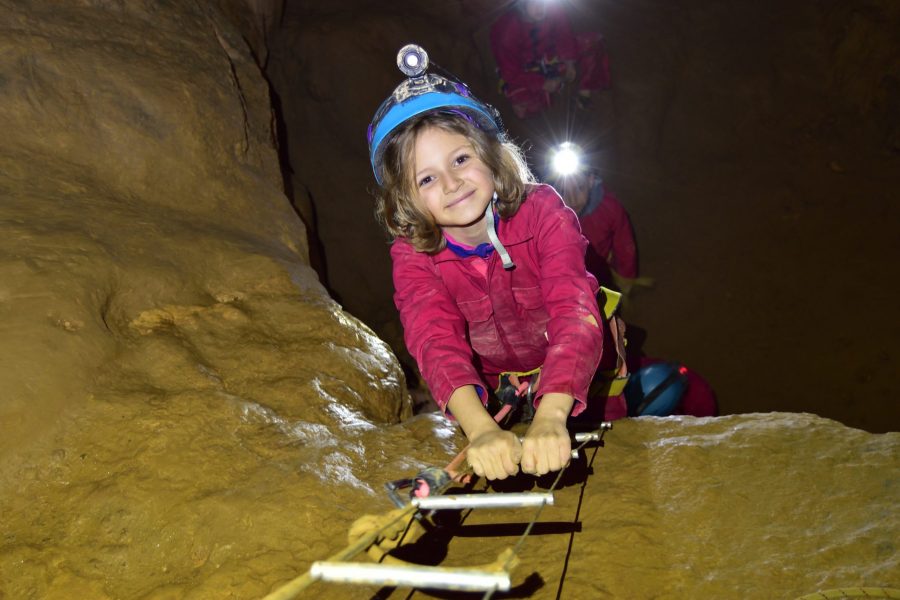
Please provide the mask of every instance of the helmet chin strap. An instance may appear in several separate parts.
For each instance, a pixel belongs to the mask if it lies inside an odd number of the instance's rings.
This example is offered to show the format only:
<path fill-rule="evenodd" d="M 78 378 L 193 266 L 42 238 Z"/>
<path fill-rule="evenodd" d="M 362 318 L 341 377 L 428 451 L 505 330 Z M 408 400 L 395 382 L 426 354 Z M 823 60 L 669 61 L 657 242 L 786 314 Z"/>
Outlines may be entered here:
<path fill-rule="evenodd" d="M 512 260 L 507 251 L 500 241 L 497 235 L 493 210 L 494 205 L 497 200 L 497 195 L 495 191 L 491 202 L 489 202 L 485 211 L 485 215 L 487 226 L 487 232 L 492 245 L 501 258 L 504 269 L 509 270 L 515 268 L 515 264 Z"/>

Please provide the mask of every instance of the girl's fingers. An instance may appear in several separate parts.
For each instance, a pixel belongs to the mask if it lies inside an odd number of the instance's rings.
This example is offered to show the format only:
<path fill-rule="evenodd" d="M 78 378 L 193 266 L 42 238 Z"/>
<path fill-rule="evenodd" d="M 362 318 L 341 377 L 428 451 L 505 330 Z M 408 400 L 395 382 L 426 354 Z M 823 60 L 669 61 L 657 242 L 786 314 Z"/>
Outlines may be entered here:
<path fill-rule="evenodd" d="M 488 479 L 495 480 L 500 480 L 504 479 L 513 473 L 508 472 L 507 465 L 510 461 L 508 455 L 504 457 L 502 452 L 498 454 L 493 454 L 488 462 L 488 467 L 485 475 Z"/>
<path fill-rule="evenodd" d="M 520 442 L 513 436 L 511 436 L 511 444 L 507 439 L 494 455 L 496 462 L 497 473 L 496 479 L 504 479 L 509 476 L 515 475 L 519 469 L 518 464 L 522 452 Z"/>
<path fill-rule="evenodd" d="M 502 453 L 501 461 L 502 465 L 505 475 L 514 475 L 518 470 L 518 465 L 513 456 L 509 451 Z"/>
<path fill-rule="evenodd" d="M 495 439 L 480 447 L 470 447 L 468 452 L 470 464 L 475 473 L 488 479 L 503 479 L 517 473 L 519 458 L 522 453 L 521 445 L 515 437 L 511 435 Z"/>
<path fill-rule="evenodd" d="M 571 450 L 569 439 L 549 438 L 540 438 L 533 440 L 526 438 L 521 463 L 522 470 L 527 473 L 538 475 L 542 475 L 553 471 L 557 471 L 567 464 Z"/>
<path fill-rule="evenodd" d="M 469 465 L 477 476 L 481 477 L 485 477 L 485 471 L 481 461 L 477 458 L 470 452 L 467 458 Z"/>
<path fill-rule="evenodd" d="M 521 467 L 524 473 L 534 474 L 536 470 L 536 461 L 533 449 L 529 448 L 526 444 L 521 461 Z"/>

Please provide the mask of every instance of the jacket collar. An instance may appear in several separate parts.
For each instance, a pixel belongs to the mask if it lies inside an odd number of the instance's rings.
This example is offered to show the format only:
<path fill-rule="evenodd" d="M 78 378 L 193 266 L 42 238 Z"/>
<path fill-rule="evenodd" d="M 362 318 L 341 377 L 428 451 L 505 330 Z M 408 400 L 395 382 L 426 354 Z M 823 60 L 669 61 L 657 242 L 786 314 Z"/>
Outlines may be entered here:
<path fill-rule="evenodd" d="M 533 238 L 534 205 L 529 200 L 535 192 L 548 186 L 540 185 L 528 194 L 526 199 L 521 205 L 514 218 L 501 218 L 497 234 L 499 239 L 504 246 L 513 246 L 524 243 Z M 432 256 L 435 263 L 451 261 L 462 261 L 468 259 L 459 256 L 447 247 Z M 496 253 L 487 258 L 492 261 Z"/>

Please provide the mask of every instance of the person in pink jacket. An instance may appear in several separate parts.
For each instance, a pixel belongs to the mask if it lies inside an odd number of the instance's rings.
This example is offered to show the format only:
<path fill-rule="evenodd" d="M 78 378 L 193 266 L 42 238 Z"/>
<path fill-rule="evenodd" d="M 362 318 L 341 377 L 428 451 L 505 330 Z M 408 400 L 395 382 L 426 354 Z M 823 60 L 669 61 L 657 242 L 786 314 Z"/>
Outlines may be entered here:
<path fill-rule="evenodd" d="M 583 235 L 590 241 L 585 260 L 588 270 L 597 277 L 601 285 L 629 293 L 632 283 L 638 276 L 637 250 L 633 230 L 628 213 L 616 197 L 593 171 L 569 175 L 558 186 L 566 204 L 577 213 Z"/>
<path fill-rule="evenodd" d="M 561 162 L 552 168 L 567 174 L 557 173 L 554 178 L 565 202 L 578 216 L 582 231 L 589 243 L 585 259 L 588 270 L 597 277 L 600 284 L 621 291 L 625 299 L 634 285 L 651 286 L 653 279 L 638 277 L 636 244 L 629 216 L 619 201 L 606 187 L 595 170 L 582 168 L 571 164 Z M 627 352 L 628 371 L 631 375 L 623 395 L 609 398 L 604 407 L 604 419 L 610 421 L 629 416 L 634 417 L 646 414 L 661 416 L 672 414 L 706 417 L 718 415 L 718 406 L 714 391 L 707 381 L 696 372 L 677 362 L 644 356 L 632 343 Z M 646 412 L 636 409 L 642 402 L 636 401 L 653 395 L 658 396 Z M 570 144 L 562 145 L 553 157 L 558 157 Z M 659 377 L 660 373 L 672 373 L 673 377 Z M 571 156 L 578 158 L 577 148 Z"/>
<path fill-rule="evenodd" d="M 569 459 L 571 444 L 566 425 L 568 417 L 585 410 L 589 386 L 601 359 L 603 339 L 601 314 L 596 300 L 599 284 L 584 268 L 586 241 L 580 233 L 577 218 L 552 187 L 535 183 L 518 148 L 507 140 L 495 109 L 475 99 L 462 83 L 427 71 L 427 54 L 418 46 L 407 46 L 398 54 L 398 64 L 408 77 L 378 109 L 368 134 L 371 164 L 380 187 L 376 195 L 378 219 L 392 237 L 394 297 L 404 329 L 404 339 L 439 407 L 457 420 L 470 442 L 466 457 L 476 474 L 500 480 L 518 472 L 541 474 L 561 469 Z M 503 372 L 530 373 L 541 369 L 531 380 L 535 413 L 523 440 L 500 427 L 486 410 L 487 390 L 497 388 Z"/>
<path fill-rule="evenodd" d="M 548 0 L 519 0 L 496 20 L 490 31 L 491 48 L 503 83 L 503 92 L 510 101 L 517 117 L 524 118 L 538 113 L 551 105 L 551 95 L 560 90 L 565 82 L 571 83 L 578 79 L 578 101 L 581 106 L 587 105 L 592 92 L 610 88 L 609 62 L 603 37 L 595 32 L 574 33 L 564 7 Z"/>

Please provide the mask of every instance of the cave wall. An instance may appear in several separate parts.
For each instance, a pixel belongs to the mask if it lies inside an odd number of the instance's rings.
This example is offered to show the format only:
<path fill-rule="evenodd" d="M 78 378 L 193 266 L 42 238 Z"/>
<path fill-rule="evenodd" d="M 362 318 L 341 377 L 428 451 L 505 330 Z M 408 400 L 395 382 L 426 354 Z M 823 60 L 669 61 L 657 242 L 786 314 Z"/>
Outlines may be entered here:
<path fill-rule="evenodd" d="M 306 245 L 304 233 L 281 196 L 271 128 L 271 113 L 265 82 L 248 75 L 256 69 L 239 35 L 210 9 L 186 13 L 193 30 L 177 41 L 173 31 L 180 31 L 176 14 L 111 5 L 102 10 L 88 3 L 62 8 L 38 3 L 26 8 L 9 2 L 4 6 L 3 129 L 4 250 L 3 307 L 8 334 L 2 340 L 5 423 L 17 422 L 3 442 L 4 452 L 39 434 L 50 418 L 86 392 L 100 368 L 118 355 L 117 338 L 141 311 L 167 303 L 212 304 L 218 295 L 230 296 L 231 278 L 249 274 L 215 250 L 222 235 L 231 247 L 260 247 L 263 254 L 302 264 Z M 158 25 L 161 34 L 145 38 L 141 31 Z M 210 111 L 221 112 L 222 118 L 206 119 Z M 230 211 L 246 215 L 239 223 Z"/>
<path fill-rule="evenodd" d="M 208 3 L 120 2 L 0 2 L 0 382 L 0 507 L 5 529 L 0 546 L 0 598 L 112 598 L 165 597 L 205 579 L 212 598 L 229 585 L 246 598 L 260 595 L 249 571 L 230 584 L 222 565 L 251 565 L 276 580 L 270 559 L 286 568 L 293 553 L 306 546 L 301 533 L 305 520 L 324 521 L 311 507 L 300 521 L 277 517 L 278 507 L 319 506 L 318 491 L 349 491 L 351 514 L 376 493 L 367 477 L 379 471 L 383 442 L 411 457 L 420 450 L 439 454 L 447 425 L 434 419 L 397 427 L 396 440 L 385 429 L 410 415 L 410 402 L 396 358 L 368 327 L 340 309 L 309 268 L 305 227 L 283 191 L 270 89 L 239 26 L 255 20 L 252 12 L 235 21 L 228 16 L 240 7 Z M 411 429 L 437 441 L 412 444 Z"/>

